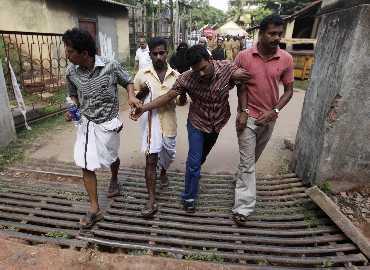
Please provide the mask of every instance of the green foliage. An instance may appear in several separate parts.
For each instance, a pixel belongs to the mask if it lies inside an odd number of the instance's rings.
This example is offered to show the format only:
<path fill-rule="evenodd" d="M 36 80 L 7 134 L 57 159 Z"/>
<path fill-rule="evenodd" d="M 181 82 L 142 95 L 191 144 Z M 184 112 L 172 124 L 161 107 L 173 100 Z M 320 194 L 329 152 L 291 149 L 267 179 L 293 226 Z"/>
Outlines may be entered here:
<path fill-rule="evenodd" d="M 261 259 L 256 261 L 257 265 L 261 266 L 265 266 L 269 265 L 269 263 L 267 259 Z"/>
<path fill-rule="evenodd" d="M 0 225 L 0 230 L 7 230 L 16 231 L 16 227 L 9 225 Z"/>
<path fill-rule="evenodd" d="M 332 190 L 331 184 L 329 180 L 326 180 L 320 184 L 319 187 L 324 193 L 329 194 L 333 191 Z"/>
<path fill-rule="evenodd" d="M 252 0 L 230 0 L 230 7 L 228 12 L 227 17 L 238 23 L 243 16 L 250 13 L 251 19 L 251 23 L 256 26 L 263 18 L 273 13 L 278 13 L 280 7 L 280 15 L 289 15 L 301 9 L 306 5 L 312 1 L 310 0 Z M 252 10 L 244 10 L 247 4 L 257 5 L 259 8 Z M 281 4 L 281 7 L 278 3 L 277 5 L 276 2 Z"/>
<path fill-rule="evenodd" d="M 197 23 L 197 28 L 198 28 L 202 27 L 207 24 L 212 25 L 217 24 L 221 25 L 222 24 L 227 20 L 223 11 L 216 8 L 208 5 L 208 1 L 200 0 L 193 0 L 189 2 L 192 9 L 192 21 Z"/>
<path fill-rule="evenodd" d="M 265 17 L 273 13 L 272 10 L 265 7 L 261 7 L 251 12 L 251 16 L 253 19 L 253 23 L 255 24 L 260 22 Z"/>
<path fill-rule="evenodd" d="M 192 260 L 207 261 L 219 263 L 223 263 L 223 258 L 220 256 L 216 254 L 217 249 L 211 249 L 207 250 L 206 248 L 203 248 L 203 251 L 207 252 L 211 252 L 209 254 L 205 254 L 195 253 L 187 255 L 184 258 L 187 260 Z"/>
<path fill-rule="evenodd" d="M 150 255 L 150 250 L 130 250 L 128 253 L 128 255 L 137 256 L 143 256 Z"/>
<path fill-rule="evenodd" d="M 32 125 L 32 130 L 29 131 L 25 129 L 21 130 L 17 135 L 17 140 L 11 143 L 5 147 L 0 147 L 0 170 L 7 166 L 11 165 L 14 162 L 24 159 L 24 155 L 25 151 L 37 137 L 43 134 L 48 131 L 53 130 L 57 126 L 64 123 L 64 118 L 61 114 L 57 116 L 53 117 L 40 122 L 36 123 Z"/>
<path fill-rule="evenodd" d="M 84 192 L 73 192 L 57 190 L 55 191 L 58 195 L 65 196 L 63 197 L 67 200 L 74 201 L 86 201 L 87 199 L 87 198 Z"/>
<path fill-rule="evenodd" d="M 44 236 L 52 238 L 60 238 L 67 239 L 71 238 L 71 236 L 64 232 L 58 231 L 51 231 L 53 232 L 49 232 L 45 234 L 44 235 Z"/>
<path fill-rule="evenodd" d="M 288 173 L 290 172 L 289 165 L 290 161 L 289 160 L 284 158 L 284 159 L 281 160 L 281 163 L 279 169 L 279 175 L 289 174 Z"/>
<path fill-rule="evenodd" d="M 283 15 L 289 15 L 295 12 L 296 11 L 301 9 L 306 5 L 311 2 L 313 2 L 310 0 L 257 0 L 256 2 L 260 4 L 260 5 L 273 11 L 276 12 L 278 11 L 279 5 L 274 3 L 277 2 L 281 4 L 281 8 L 280 13 Z"/>
<path fill-rule="evenodd" d="M 312 228 L 317 227 L 320 223 L 315 212 L 311 210 L 305 210 L 304 213 L 304 221 L 308 228 Z"/>
<path fill-rule="evenodd" d="M 328 268 L 332 267 L 334 263 L 329 259 L 325 260 L 322 264 L 321 267 Z"/>

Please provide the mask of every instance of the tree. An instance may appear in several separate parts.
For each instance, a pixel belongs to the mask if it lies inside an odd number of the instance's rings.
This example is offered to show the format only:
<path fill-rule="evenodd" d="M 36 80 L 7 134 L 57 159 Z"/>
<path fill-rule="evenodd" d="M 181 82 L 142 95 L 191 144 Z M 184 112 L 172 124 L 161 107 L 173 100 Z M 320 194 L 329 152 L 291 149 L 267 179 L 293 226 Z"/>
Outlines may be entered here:
<path fill-rule="evenodd" d="M 228 14 L 229 19 L 231 16 L 235 22 L 238 22 L 243 14 L 244 13 L 249 13 L 251 16 L 253 25 L 257 24 L 266 16 L 273 13 L 277 13 L 280 11 L 280 15 L 289 15 L 299 10 L 312 1 L 313 0 L 230 0 L 230 6 Z M 248 4 L 253 4 L 259 6 L 257 9 L 247 11 L 243 11 L 244 7 Z"/>
<path fill-rule="evenodd" d="M 208 1 L 202 0 L 191 0 L 189 4 L 193 8 L 191 9 L 192 13 L 192 21 L 197 23 L 197 27 L 199 28 L 207 24 L 212 25 L 217 24 L 221 24 L 225 22 L 225 15 L 223 11 L 209 5 Z"/>
<path fill-rule="evenodd" d="M 313 1 L 311 0 L 256 0 L 256 3 L 260 4 L 263 8 L 266 8 L 276 12 L 279 8 L 279 4 L 275 4 L 277 3 L 281 3 L 280 13 L 283 15 L 289 15 L 302 8 L 309 3 Z"/>

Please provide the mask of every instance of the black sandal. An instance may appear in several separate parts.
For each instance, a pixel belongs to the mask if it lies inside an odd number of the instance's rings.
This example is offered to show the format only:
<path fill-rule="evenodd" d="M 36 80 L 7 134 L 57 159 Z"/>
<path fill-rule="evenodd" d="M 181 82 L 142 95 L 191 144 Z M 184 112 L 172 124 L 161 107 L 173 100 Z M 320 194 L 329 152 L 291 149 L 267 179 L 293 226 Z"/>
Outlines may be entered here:
<path fill-rule="evenodd" d="M 89 212 L 86 213 L 85 216 L 82 217 L 79 224 L 81 229 L 89 229 L 93 226 L 99 221 L 103 220 L 105 218 L 100 210 L 99 211 L 95 213 Z M 83 221 L 85 221 L 85 224 L 82 224 Z"/>
<path fill-rule="evenodd" d="M 113 191 L 110 190 L 112 190 L 111 188 L 111 184 L 108 189 L 107 198 L 112 198 L 120 195 L 121 193 L 121 188 L 119 184 L 117 183 L 116 189 L 113 189 Z"/>
<path fill-rule="evenodd" d="M 160 188 L 163 189 L 169 186 L 169 180 L 167 176 L 168 175 L 164 176 L 166 177 L 160 176 Z"/>
<path fill-rule="evenodd" d="M 158 206 L 155 202 L 152 207 L 148 207 L 147 205 L 145 206 L 144 207 L 141 211 L 141 216 L 144 218 L 152 218 L 154 215 L 158 210 Z"/>
<path fill-rule="evenodd" d="M 232 216 L 233 221 L 239 226 L 245 226 L 245 224 L 247 220 L 247 216 L 237 213 L 234 213 Z"/>

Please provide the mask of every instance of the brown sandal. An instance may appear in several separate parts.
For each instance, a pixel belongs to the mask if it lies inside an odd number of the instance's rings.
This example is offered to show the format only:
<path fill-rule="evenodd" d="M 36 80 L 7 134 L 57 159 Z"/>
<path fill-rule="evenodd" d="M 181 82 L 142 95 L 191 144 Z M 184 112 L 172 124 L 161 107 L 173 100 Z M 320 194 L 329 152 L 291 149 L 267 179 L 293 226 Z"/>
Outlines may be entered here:
<path fill-rule="evenodd" d="M 245 224 L 247 220 L 247 216 L 237 213 L 234 213 L 232 216 L 233 221 L 239 226 L 245 226 Z"/>
<path fill-rule="evenodd" d="M 109 191 L 111 190 L 111 186 L 109 186 L 107 196 L 107 198 L 112 198 L 120 195 L 121 193 L 121 189 L 119 184 L 117 182 L 117 185 L 115 189 L 112 190 L 114 191 Z"/>
<path fill-rule="evenodd" d="M 81 219 L 79 224 L 81 229 L 88 229 L 95 225 L 98 221 L 100 221 L 104 219 L 103 213 L 99 210 L 99 211 L 95 213 L 91 212 L 87 212 Z M 80 222 L 84 222 L 86 224 L 84 224 Z"/>
<path fill-rule="evenodd" d="M 158 207 L 157 203 L 154 203 L 152 207 L 148 207 L 148 205 L 144 206 L 144 207 L 141 211 L 141 216 L 144 218 L 152 218 L 157 211 L 158 211 Z"/>

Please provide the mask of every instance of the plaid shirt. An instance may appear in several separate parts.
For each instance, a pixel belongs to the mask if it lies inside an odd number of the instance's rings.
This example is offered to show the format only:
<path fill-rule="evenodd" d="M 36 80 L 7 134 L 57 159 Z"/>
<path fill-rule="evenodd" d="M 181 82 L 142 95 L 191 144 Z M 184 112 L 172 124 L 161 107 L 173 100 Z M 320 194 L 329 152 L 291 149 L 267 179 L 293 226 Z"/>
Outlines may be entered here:
<path fill-rule="evenodd" d="M 188 119 L 195 128 L 207 133 L 215 132 L 219 133 L 228 121 L 230 117 L 229 95 L 229 91 L 233 88 L 234 84 L 231 79 L 231 75 L 238 69 L 234 64 L 228 61 L 213 61 L 211 62 L 214 66 L 214 75 L 210 82 L 205 85 L 200 83 L 198 75 L 191 70 L 181 74 L 172 88 L 178 95 L 187 93 L 190 97 L 192 101 L 190 105 Z"/>

